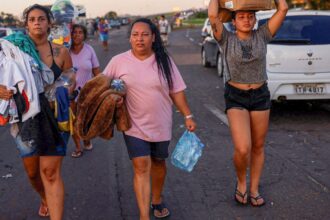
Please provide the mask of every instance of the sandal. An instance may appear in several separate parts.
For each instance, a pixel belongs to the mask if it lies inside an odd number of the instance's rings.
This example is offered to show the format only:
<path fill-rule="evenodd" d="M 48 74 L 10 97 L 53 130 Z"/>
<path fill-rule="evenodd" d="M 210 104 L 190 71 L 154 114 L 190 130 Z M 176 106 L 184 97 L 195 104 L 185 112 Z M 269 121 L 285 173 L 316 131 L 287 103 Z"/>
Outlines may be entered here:
<path fill-rule="evenodd" d="M 93 149 L 93 145 L 91 144 L 87 146 L 84 146 L 84 150 L 91 151 Z"/>
<path fill-rule="evenodd" d="M 234 198 L 236 202 L 240 205 L 246 205 L 248 204 L 247 200 L 245 203 L 244 201 L 246 197 L 246 201 L 247 199 L 247 190 L 244 194 L 238 190 L 237 185 L 236 183 Z M 240 201 L 237 197 L 237 196 L 241 198 L 242 200 Z"/>
<path fill-rule="evenodd" d="M 169 216 L 170 214 L 170 212 L 164 203 L 159 203 L 161 204 L 151 204 L 151 209 L 153 210 L 153 214 L 155 218 L 165 218 Z"/>
<path fill-rule="evenodd" d="M 48 217 L 50 216 L 48 207 L 41 203 L 38 213 L 39 216 L 42 217 Z"/>
<path fill-rule="evenodd" d="M 74 158 L 78 158 L 82 156 L 83 154 L 84 153 L 80 150 L 76 150 L 72 152 L 71 156 Z"/>
<path fill-rule="evenodd" d="M 260 207 L 265 205 L 266 203 L 264 198 L 259 194 L 255 197 L 254 197 L 250 195 L 250 202 L 252 206 L 256 207 Z M 258 201 L 259 200 L 261 200 L 262 198 L 263 202 L 259 204 Z"/>

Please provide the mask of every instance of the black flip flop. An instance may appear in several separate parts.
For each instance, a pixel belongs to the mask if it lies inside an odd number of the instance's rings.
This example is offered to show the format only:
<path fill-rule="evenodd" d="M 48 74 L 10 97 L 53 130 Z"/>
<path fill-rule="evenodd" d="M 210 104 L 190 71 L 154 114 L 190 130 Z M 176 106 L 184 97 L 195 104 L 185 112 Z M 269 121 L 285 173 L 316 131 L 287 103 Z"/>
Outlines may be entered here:
<path fill-rule="evenodd" d="M 243 205 L 244 206 L 248 204 L 248 202 L 243 203 L 245 202 L 241 202 L 244 201 L 245 197 L 247 198 L 247 190 L 243 195 L 243 193 L 239 191 L 237 187 L 237 182 L 236 184 L 234 196 L 235 201 L 240 205 Z M 240 197 L 242 200 L 243 201 L 238 200 L 236 196 Z"/>
<path fill-rule="evenodd" d="M 258 196 L 254 197 L 250 196 L 250 202 L 253 207 L 260 207 L 265 205 L 266 203 L 265 199 L 259 194 Z M 261 200 L 259 199 L 263 199 L 263 203 L 259 204 L 258 205 L 258 200 Z M 255 204 L 251 201 L 254 200 Z"/>
<path fill-rule="evenodd" d="M 155 218 L 159 218 L 159 219 L 168 217 L 170 215 L 170 211 L 169 210 L 164 203 L 159 203 L 161 204 L 151 204 L 151 209 L 153 210 L 153 214 Z M 154 212 L 156 210 L 160 212 L 161 214 L 165 208 L 166 209 L 168 210 L 168 213 L 164 215 L 158 216 L 155 215 Z"/>

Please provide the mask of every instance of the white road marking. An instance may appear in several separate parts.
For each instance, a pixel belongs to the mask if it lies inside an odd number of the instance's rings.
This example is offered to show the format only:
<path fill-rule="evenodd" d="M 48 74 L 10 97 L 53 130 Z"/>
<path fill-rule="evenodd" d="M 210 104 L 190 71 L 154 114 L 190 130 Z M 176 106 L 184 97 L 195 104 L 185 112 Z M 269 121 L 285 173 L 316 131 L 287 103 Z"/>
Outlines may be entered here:
<path fill-rule="evenodd" d="M 205 107 L 225 124 L 228 126 L 229 126 L 228 120 L 226 114 L 220 110 L 216 107 L 210 104 L 204 104 Z"/>
<path fill-rule="evenodd" d="M 289 159 L 284 156 L 281 155 L 273 146 L 269 145 L 266 147 L 273 152 L 278 157 L 295 167 L 300 172 L 304 174 L 307 179 L 308 179 L 313 183 L 319 187 L 325 192 L 328 193 L 329 191 L 329 189 L 324 185 L 310 175 L 303 169 L 295 163 Z"/>
<path fill-rule="evenodd" d="M 271 146 L 268 146 L 272 151 L 274 153 L 279 157 L 284 160 L 291 164 L 298 170 L 302 171 L 302 173 L 304 173 L 307 178 L 308 179 L 313 183 L 319 187 L 325 192 L 328 193 L 329 191 L 329 189 L 324 185 L 314 178 L 307 173 L 303 170 L 297 165 L 295 163 L 283 156 L 275 150 L 276 149 Z M 225 124 L 228 126 L 229 126 L 228 121 L 228 119 L 224 112 L 223 112 L 216 107 L 210 104 L 204 104 L 205 107 L 218 118 Z M 329 108 L 326 110 L 330 110 L 330 106 L 326 106 Z"/>
<path fill-rule="evenodd" d="M 186 32 L 186 37 L 188 38 L 190 34 L 189 28 Z"/>
<path fill-rule="evenodd" d="M 190 38 L 188 39 L 192 42 L 195 42 L 195 39 L 191 37 L 190 36 L 190 31 L 189 28 L 186 32 L 186 35 L 184 35 L 188 38 Z M 196 44 L 200 45 L 198 46 L 200 46 L 204 45 L 200 42 Z"/>

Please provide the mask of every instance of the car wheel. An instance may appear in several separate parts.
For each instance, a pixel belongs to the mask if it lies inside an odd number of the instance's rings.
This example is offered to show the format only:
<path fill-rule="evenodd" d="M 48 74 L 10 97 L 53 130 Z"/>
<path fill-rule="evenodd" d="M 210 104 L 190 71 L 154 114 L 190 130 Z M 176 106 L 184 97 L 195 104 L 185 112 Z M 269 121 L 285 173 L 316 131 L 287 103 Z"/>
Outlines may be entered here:
<path fill-rule="evenodd" d="M 219 53 L 217 57 L 217 73 L 219 77 L 223 77 L 224 67 L 223 60 L 221 54 Z"/>
<path fill-rule="evenodd" d="M 202 60 L 202 65 L 205 67 L 210 67 L 211 66 L 210 62 L 207 61 L 206 57 L 206 53 L 203 47 L 201 56 Z"/>

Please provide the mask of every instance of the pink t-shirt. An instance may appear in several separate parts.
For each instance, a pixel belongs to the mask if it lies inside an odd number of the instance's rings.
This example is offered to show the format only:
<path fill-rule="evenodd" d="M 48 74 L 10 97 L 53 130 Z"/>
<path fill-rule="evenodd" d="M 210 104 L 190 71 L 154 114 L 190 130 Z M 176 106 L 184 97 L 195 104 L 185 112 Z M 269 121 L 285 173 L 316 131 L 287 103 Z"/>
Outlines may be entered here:
<path fill-rule="evenodd" d="M 163 76 L 158 73 L 157 63 L 154 55 L 142 61 L 136 58 L 131 51 L 131 50 L 113 57 L 107 66 L 103 73 L 113 79 L 121 79 L 126 83 L 127 89 L 126 104 L 131 117 L 132 125 L 131 129 L 125 132 L 125 134 L 151 142 L 169 141 L 171 139 L 172 131 L 172 101 L 169 95 L 171 93 L 176 93 L 184 90 L 186 86 L 176 66 L 172 60 L 173 73 L 172 71 L 173 89 L 169 90 L 167 83 L 164 79 Z"/>
<path fill-rule="evenodd" d="M 85 43 L 84 44 L 83 49 L 77 54 L 76 54 L 71 51 L 70 50 L 70 54 L 72 59 L 73 65 L 77 70 L 76 75 L 76 88 L 80 87 L 82 88 L 88 80 L 90 80 L 93 76 L 92 69 L 95 68 L 99 67 L 99 62 L 95 53 L 94 49 L 89 45 Z"/>

